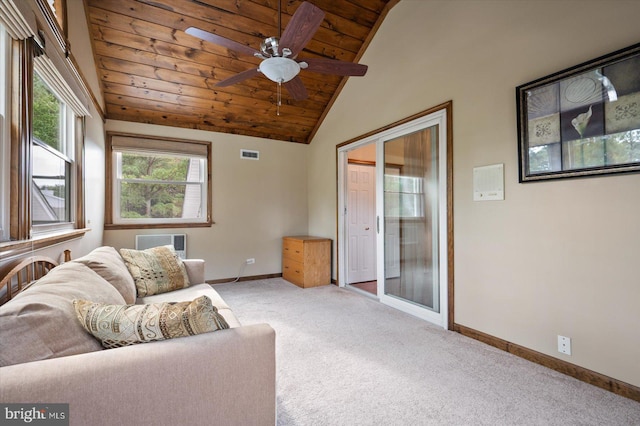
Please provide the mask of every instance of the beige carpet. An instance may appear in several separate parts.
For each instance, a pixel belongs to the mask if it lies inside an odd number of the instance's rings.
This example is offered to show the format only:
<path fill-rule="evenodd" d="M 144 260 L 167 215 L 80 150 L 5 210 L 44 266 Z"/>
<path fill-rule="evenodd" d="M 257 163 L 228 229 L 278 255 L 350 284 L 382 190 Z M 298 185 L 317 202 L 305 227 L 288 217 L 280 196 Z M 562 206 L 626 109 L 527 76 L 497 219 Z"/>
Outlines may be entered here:
<path fill-rule="evenodd" d="M 244 324 L 267 322 L 277 331 L 277 371 L 278 425 L 621 425 L 640 425 L 640 403 L 613 394 L 455 333 L 446 331 L 352 291 L 332 286 L 301 289 L 279 278 L 214 286 Z"/>

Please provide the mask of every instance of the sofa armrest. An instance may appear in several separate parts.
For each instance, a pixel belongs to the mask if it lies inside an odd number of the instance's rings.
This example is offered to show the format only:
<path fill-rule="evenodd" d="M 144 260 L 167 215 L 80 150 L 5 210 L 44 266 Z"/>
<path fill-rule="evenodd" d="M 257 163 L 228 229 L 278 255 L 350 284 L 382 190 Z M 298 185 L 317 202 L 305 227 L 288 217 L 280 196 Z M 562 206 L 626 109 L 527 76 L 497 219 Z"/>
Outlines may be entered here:
<path fill-rule="evenodd" d="M 205 283 L 205 261 L 201 259 L 183 259 L 182 261 L 185 266 L 189 278 L 190 284 L 198 284 Z"/>
<path fill-rule="evenodd" d="M 69 403 L 70 425 L 111 425 L 123 421 L 127 424 L 145 425 L 202 424 L 274 425 L 276 416 L 275 361 L 275 332 L 268 324 L 258 324 L 187 337 L 14 365 L 1 368 L 0 403 Z"/>

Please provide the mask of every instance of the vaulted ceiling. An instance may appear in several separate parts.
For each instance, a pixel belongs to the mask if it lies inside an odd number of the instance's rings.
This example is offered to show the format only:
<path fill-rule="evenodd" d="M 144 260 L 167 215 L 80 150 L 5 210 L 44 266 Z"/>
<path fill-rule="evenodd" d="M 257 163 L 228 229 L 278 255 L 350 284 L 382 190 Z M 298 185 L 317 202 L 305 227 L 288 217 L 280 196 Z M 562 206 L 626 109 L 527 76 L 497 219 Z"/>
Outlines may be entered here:
<path fill-rule="evenodd" d="M 267 37 L 278 36 L 302 2 L 298 0 L 86 0 L 92 42 L 108 119 L 148 123 L 230 133 L 308 144 L 348 78 L 367 78 L 363 77 L 342 77 L 303 70 L 299 75 L 308 93 L 308 99 L 294 101 L 286 90 L 282 90 L 282 103 L 277 116 L 277 84 L 260 75 L 227 87 L 218 87 L 215 83 L 260 65 L 260 59 L 246 56 L 184 33 L 188 27 L 195 27 L 259 50 L 261 42 Z M 324 20 L 312 39 L 300 54 L 299 58 L 328 58 L 357 63 L 386 14 L 400 0 L 308 0 L 325 12 Z"/>

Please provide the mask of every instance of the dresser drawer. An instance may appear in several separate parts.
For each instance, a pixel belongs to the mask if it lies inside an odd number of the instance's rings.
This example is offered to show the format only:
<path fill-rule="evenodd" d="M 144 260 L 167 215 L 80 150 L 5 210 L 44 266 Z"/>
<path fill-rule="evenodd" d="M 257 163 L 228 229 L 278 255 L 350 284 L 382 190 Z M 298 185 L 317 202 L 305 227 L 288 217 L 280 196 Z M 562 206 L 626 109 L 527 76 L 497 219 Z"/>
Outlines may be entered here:
<path fill-rule="evenodd" d="M 303 241 L 295 239 L 283 238 L 283 257 L 291 259 L 298 262 L 304 262 L 304 245 Z"/>
<path fill-rule="evenodd" d="M 309 236 L 289 236 L 283 238 L 282 251 L 283 255 L 282 260 L 283 278 L 303 288 L 313 287 L 323 285 L 331 284 L 331 239 Z"/>
<path fill-rule="evenodd" d="M 302 263 L 293 260 L 289 258 L 283 257 L 283 278 L 299 286 L 304 287 L 304 267 Z"/>

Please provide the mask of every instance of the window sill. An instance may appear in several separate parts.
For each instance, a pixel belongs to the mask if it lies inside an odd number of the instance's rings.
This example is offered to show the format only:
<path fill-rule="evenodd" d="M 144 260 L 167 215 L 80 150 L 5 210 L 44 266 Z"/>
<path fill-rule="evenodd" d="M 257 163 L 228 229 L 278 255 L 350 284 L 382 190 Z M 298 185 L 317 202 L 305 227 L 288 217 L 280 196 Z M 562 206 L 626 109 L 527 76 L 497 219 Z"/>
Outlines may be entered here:
<path fill-rule="evenodd" d="M 174 223 L 152 224 L 104 224 L 104 229 L 107 230 L 135 229 L 157 229 L 180 228 L 192 228 L 211 227 L 213 224 L 213 222 L 204 222 L 202 223 Z"/>
<path fill-rule="evenodd" d="M 45 248 L 59 243 L 83 237 L 85 233 L 90 231 L 90 228 L 78 229 L 61 231 L 44 235 L 39 235 L 28 240 L 2 242 L 0 245 L 0 260 L 30 252 L 36 250 Z"/>

